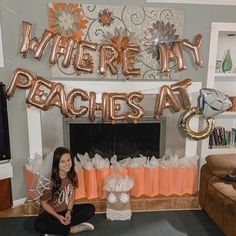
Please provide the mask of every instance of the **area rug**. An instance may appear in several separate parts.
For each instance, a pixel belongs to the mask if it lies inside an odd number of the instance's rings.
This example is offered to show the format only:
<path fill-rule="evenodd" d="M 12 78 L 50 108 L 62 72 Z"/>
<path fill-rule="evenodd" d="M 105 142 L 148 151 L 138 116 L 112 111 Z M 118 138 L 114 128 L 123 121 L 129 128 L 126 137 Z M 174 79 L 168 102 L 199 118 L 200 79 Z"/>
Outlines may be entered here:
<path fill-rule="evenodd" d="M 223 236 L 224 234 L 208 216 L 203 211 L 197 210 L 189 211 L 163 211 L 155 212 L 133 213 L 131 221 L 110 221 L 106 220 L 105 214 L 96 214 L 94 218 L 89 222 L 95 225 L 95 230 L 91 232 L 85 232 L 75 235 L 78 236 L 88 235 L 93 236 L 143 236 L 193 236 Z M 33 224 L 36 217 L 13 217 L 9 218 L 0 218 L 0 235 L 3 236 L 40 236 L 34 229 Z"/>

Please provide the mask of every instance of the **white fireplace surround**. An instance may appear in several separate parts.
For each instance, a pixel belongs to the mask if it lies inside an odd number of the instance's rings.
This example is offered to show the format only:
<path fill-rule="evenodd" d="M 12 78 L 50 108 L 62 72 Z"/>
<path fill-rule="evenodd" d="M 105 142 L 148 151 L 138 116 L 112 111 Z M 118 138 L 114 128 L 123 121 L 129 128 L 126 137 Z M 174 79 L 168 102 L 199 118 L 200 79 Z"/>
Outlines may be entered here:
<path fill-rule="evenodd" d="M 146 81 L 148 82 L 140 81 L 78 81 L 67 81 L 53 81 L 56 82 L 60 82 L 65 85 L 65 90 L 67 93 L 74 88 L 79 88 L 88 91 L 92 91 L 96 92 L 97 96 L 97 102 L 99 102 L 100 96 L 98 95 L 104 92 L 121 92 L 128 93 L 138 91 L 144 94 L 158 94 L 161 86 L 173 84 L 179 81 L 152 81 L 154 82 Z M 41 110 L 31 107 L 30 109 L 27 109 L 28 129 L 29 141 L 30 159 L 34 159 L 36 153 L 42 156 L 43 155 L 42 138 L 41 115 Z M 188 88 L 188 94 L 189 94 L 192 106 L 197 106 L 197 98 L 199 95 L 199 91 L 201 88 L 201 82 L 193 82 Z M 197 155 L 197 142 L 195 141 L 186 139 L 185 146 L 185 155 L 192 156 Z M 198 130 L 198 124 L 199 119 L 197 117 L 192 119 L 190 125 L 194 130 Z M 178 113 L 180 114 L 185 110 L 182 110 Z M 166 135 L 168 140 L 168 132 Z"/>

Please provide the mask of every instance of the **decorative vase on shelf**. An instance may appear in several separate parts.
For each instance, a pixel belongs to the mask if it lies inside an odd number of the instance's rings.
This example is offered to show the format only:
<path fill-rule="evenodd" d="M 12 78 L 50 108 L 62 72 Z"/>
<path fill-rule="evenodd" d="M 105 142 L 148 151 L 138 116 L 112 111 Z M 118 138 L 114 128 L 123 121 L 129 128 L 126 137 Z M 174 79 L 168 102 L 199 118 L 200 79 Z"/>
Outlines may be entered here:
<path fill-rule="evenodd" d="M 232 62 L 230 54 L 230 50 L 228 48 L 226 55 L 222 64 L 222 71 L 225 73 L 230 72 L 232 69 Z"/>

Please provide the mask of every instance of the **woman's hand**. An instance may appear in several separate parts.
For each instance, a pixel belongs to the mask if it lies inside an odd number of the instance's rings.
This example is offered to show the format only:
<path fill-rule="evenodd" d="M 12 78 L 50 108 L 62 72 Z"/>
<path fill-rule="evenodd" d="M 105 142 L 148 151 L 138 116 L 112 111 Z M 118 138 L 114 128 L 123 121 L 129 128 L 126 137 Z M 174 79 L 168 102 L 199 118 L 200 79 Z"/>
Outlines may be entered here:
<path fill-rule="evenodd" d="M 61 224 L 66 225 L 70 224 L 70 219 L 69 221 L 66 219 L 67 218 L 61 215 L 56 212 L 55 211 L 48 203 L 47 201 L 42 201 L 41 203 L 45 211 L 46 211 L 57 219 L 58 219 Z"/>
<path fill-rule="evenodd" d="M 66 217 L 62 216 L 63 215 L 58 215 L 57 219 L 59 220 L 61 224 L 66 225 L 67 225 L 71 222 L 69 221 L 68 223 L 68 219 L 67 221 Z"/>
<path fill-rule="evenodd" d="M 66 221 L 70 223 L 71 219 L 71 211 L 67 211 L 65 215 L 65 217 Z"/>

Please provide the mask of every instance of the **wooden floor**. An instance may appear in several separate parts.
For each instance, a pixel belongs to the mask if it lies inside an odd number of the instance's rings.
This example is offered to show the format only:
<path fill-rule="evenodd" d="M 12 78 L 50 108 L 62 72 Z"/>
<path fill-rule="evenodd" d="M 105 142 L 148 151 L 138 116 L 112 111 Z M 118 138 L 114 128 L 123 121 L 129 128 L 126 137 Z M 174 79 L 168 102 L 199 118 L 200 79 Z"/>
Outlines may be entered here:
<path fill-rule="evenodd" d="M 131 198 L 131 207 L 132 211 L 136 212 L 151 211 L 176 210 L 185 210 L 192 209 L 190 210 L 199 209 L 198 197 L 198 193 L 192 195 L 177 196 L 173 196 L 167 197 L 161 196 L 150 198 Z M 5 217 L 11 217 L 28 216 L 37 215 L 39 211 L 32 206 L 28 203 L 12 208 L 0 211 L 0 218 Z M 106 211 L 106 200 L 93 200 L 89 201 L 85 200 L 81 200 L 77 203 L 83 203 L 88 202 L 94 205 L 96 209 L 96 213 L 102 213 Z"/>
<path fill-rule="evenodd" d="M 5 217 L 12 217 L 29 216 L 35 215 L 38 213 L 36 212 L 31 212 L 31 215 L 30 212 L 26 209 L 28 208 L 24 205 L 22 205 L 12 208 L 7 209 L 2 211 L 0 211 L 0 218 Z"/>

